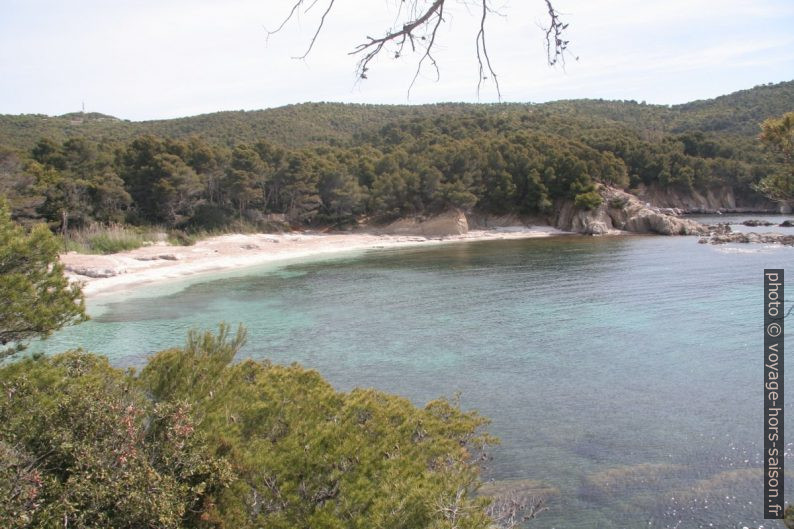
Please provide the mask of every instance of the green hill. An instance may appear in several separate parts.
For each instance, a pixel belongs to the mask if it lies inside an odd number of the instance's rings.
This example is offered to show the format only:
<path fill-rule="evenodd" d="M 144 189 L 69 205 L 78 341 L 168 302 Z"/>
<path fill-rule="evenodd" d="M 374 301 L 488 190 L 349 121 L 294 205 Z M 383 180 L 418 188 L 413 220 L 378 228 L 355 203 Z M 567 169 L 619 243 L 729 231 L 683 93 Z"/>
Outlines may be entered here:
<path fill-rule="evenodd" d="M 568 100 L 542 104 L 470 104 L 448 103 L 429 105 L 365 105 L 334 103 L 307 103 L 254 111 L 228 111 L 175 119 L 133 122 L 97 113 L 72 113 L 54 117 L 39 115 L 0 115 L 0 145 L 28 151 L 43 136 L 59 142 L 72 137 L 81 137 L 94 141 L 126 141 L 144 133 L 176 139 L 199 135 L 213 144 L 229 146 L 263 139 L 287 147 L 322 144 L 346 144 L 358 135 L 375 132 L 388 123 L 419 118 L 499 115 L 524 116 L 528 127 L 546 132 L 558 133 L 565 128 L 613 127 L 635 131 L 648 138 L 659 137 L 664 134 L 697 131 L 752 137 L 758 133 L 758 122 L 794 109 L 794 81 L 775 84 L 763 85 L 716 98 L 673 106 L 649 105 L 634 101 Z"/>

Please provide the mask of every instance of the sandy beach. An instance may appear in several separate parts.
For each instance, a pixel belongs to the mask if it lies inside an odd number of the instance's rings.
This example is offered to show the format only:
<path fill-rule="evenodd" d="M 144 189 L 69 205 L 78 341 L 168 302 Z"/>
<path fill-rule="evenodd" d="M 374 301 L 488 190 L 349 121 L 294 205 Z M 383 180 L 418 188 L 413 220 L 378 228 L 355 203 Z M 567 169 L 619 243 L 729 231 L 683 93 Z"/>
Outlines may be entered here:
<path fill-rule="evenodd" d="M 191 246 L 176 246 L 159 243 L 126 252 L 108 255 L 91 255 L 69 252 L 60 256 L 70 280 L 81 283 L 86 297 L 127 289 L 134 286 L 150 284 L 200 274 L 236 269 L 292 259 L 309 258 L 349 251 L 487 240 L 534 238 L 571 234 L 548 226 L 515 227 L 470 231 L 466 234 L 434 238 L 405 235 L 378 235 L 366 233 L 345 233 L 323 234 L 308 232 L 297 232 L 278 234 L 231 234 L 205 239 Z"/>

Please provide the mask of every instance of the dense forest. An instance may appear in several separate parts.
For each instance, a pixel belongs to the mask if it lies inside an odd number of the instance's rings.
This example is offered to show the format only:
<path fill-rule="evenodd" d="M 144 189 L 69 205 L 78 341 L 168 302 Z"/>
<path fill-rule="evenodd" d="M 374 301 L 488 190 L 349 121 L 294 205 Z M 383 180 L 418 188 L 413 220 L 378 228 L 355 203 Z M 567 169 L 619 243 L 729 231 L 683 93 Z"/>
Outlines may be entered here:
<path fill-rule="evenodd" d="M 194 230 L 215 230 L 236 222 L 266 229 L 275 217 L 294 226 L 349 226 L 364 219 L 382 223 L 406 215 L 429 215 L 452 207 L 495 214 L 549 215 L 560 201 L 569 200 L 584 208 L 596 206 L 600 199 L 595 190 L 599 182 L 630 190 L 641 185 L 692 193 L 729 185 L 738 196 L 754 197 L 760 179 L 780 171 L 780 163 L 758 140 L 760 122 L 794 108 L 794 81 L 758 87 L 715 99 L 670 107 L 627 101 L 578 100 L 540 104 L 378 106 L 314 103 L 253 112 L 225 112 L 181 119 L 133 123 L 98 114 L 75 113 L 59 117 L 33 116 L 0 116 L 0 192 L 10 200 L 14 218 L 24 224 L 44 220 L 62 233 L 92 225 L 117 223 Z"/>

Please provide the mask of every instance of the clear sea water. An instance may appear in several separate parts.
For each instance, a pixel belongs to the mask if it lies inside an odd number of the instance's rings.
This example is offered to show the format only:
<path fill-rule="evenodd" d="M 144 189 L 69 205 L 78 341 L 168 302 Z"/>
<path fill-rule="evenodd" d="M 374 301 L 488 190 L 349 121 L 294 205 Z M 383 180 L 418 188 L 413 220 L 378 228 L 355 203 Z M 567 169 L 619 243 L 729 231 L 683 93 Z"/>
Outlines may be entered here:
<path fill-rule="evenodd" d="M 79 346 L 109 356 L 117 366 L 140 365 L 149 353 L 180 344 L 188 328 L 214 328 L 219 321 L 246 325 L 250 340 L 241 355 L 284 363 L 298 362 L 319 371 L 340 390 L 367 385 L 408 397 L 418 404 L 460 392 L 462 405 L 492 417 L 491 431 L 502 439 L 485 471 L 489 480 L 534 480 L 549 491 L 546 511 L 528 526 L 547 528 L 617 528 L 784 527 L 779 522 L 762 520 L 762 269 L 789 267 L 789 292 L 794 292 L 794 248 L 754 245 L 705 246 L 692 237 L 633 236 L 602 238 L 568 236 L 547 239 L 477 242 L 373 251 L 318 261 L 250 269 L 105 297 L 91 304 L 94 320 L 63 331 L 35 347 L 51 353 Z M 787 478 L 788 498 L 794 493 L 794 482 Z M 794 442 L 794 430 L 787 428 L 788 441 Z M 738 221 L 728 216 L 705 220 Z"/>

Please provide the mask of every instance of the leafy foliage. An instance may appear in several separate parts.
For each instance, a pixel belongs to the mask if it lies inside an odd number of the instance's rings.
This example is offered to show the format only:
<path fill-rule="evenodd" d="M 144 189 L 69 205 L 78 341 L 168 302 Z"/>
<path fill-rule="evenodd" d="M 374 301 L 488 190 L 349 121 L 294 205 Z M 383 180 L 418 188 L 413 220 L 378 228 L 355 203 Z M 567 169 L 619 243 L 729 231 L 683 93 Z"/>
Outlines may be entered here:
<path fill-rule="evenodd" d="M 315 372 L 293 365 L 288 367 L 250 361 L 232 365 L 231 361 L 244 339 L 240 332 L 232 338 L 225 326 L 218 335 L 191 333 L 185 348 L 164 351 L 153 358 L 139 376 L 144 386 L 160 402 L 189 402 L 202 418 L 196 427 L 206 434 L 213 452 L 234 462 L 238 479 L 217 498 L 217 511 L 223 527 L 488 527 L 488 522 L 483 510 L 486 502 L 473 496 L 479 483 L 477 461 L 485 446 L 495 440 L 479 431 L 487 421 L 474 413 L 465 413 L 446 401 L 433 401 L 420 410 L 406 400 L 371 390 L 355 390 L 349 393 L 338 393 Z M 454 521 L 446 508 L 457 508 Z"/>
<path fill-rule="evenodd" d="M 581 193 L 576 196 L 574 202 L 575 206 L 583 209 L 590 210 L 595 209 L 603 203 L 603 199 L 600 194 L 594 191 L 592 191 L 585 193 Z"/>
<path fill-rule="evenodd" d="M 7 204 L 0 199 L 0 299 L 4 300 L 0 306 L 0 346 L 6 346 L 0 352 L 0 358 L 21 350 L 27 340 L 36 337 L 44 337 L 65 325 L 81 321 L 86 318 L 82 293 L 78 287 L 70 284 L 63 274 L 63 267 L 58 261 L 58 242 L 45 225 L 36 225 L 29 234 L 12 221 Z"/>
<path fill-rule="evenodd" d="M 771 118 L 764 121 L 761 126 L 762 130 L 760 138 L 778 157 L 780 164 L 773 173 L 765 177 L 759 182 L 758 187 L 764 194 L 774 200 L 786 203 L 794 202 L 794 112 L 789 112 L 778 118 Z"/>
<path fill-rule="evenodd" d="M 207 453 L 202 436 L 195 431 L 193 413 L 187 403 L 156 403 L 150 400 L 129 375 L 110 367 L 105 359 L 79 352 L 72 352 L 50 358 L 22 361 L 0 369 L 0 383 L 4 396 L 0 404 L 0 450 L 6 457 L 0 459 L 0 491 L 5 499 L 0 504 L 0 524 L 4 527 L 43 527 L 123 528 L 154 527 L 171 528 L 208 526 L 203 522 L 213 510 L 212 496 L 232 480 L 231 466 L 224 459 L 213 457 Z"/>

